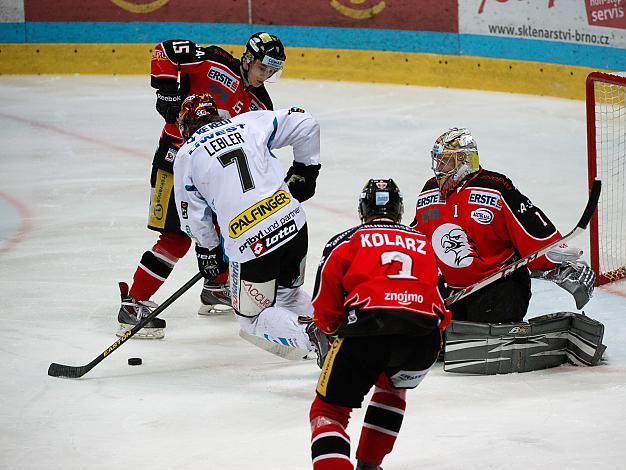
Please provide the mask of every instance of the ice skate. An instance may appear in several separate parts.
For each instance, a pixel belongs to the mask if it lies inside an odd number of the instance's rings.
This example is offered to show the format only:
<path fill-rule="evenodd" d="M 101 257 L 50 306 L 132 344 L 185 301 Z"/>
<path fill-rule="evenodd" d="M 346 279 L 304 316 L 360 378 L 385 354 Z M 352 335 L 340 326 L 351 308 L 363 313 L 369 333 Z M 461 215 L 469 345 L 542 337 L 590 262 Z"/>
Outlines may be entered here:
<path fill-rule="evenodd" d="M 201 302 L 201 305 L 198 311 L 198 315 L 221 315 L 230 314 L 234 312 L 231 305 L 230 296 L 230 292 L 228 284 L 218 284 L 205 280 L 200 298 Z"/>
<path fill-rule="evenodd" d="M 121 296 L 121 305 L 118 316 L 119 327 L 116 334 L 119 338 L 127 331 L 135 326 L 143 318 L 151 314 L 152 310 L 158 306 L 152 301 L 137 301 L 130 297 L 128 284 L 121 282 L 119 284 Z M 145 339 L 162 339 L 164 336 L 164 328 L 167 326 L 165 320 L 158 318 L 154 318 L 132 337 L 134 338 Z"/>
<path fill-rule="evenodd" d="M 358 461 L 355 470 L 383 470 L 382 467 L 372 465 Z"/>

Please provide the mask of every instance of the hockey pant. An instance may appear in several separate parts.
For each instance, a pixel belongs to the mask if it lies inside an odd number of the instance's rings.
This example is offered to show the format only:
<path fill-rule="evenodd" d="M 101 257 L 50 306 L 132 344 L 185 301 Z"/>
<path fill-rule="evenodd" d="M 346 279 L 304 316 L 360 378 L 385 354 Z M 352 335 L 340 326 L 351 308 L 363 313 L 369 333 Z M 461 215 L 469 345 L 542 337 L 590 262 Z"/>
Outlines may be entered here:
<path fill-rule="evenodd" d="M 247 283 L 248 287 L 245 291 L 257 296 L 262 295 L 272 305 L 263 309 L 258 315 L 251 317 L 237 315 L 241 329 L 251 335 L 257 336 L 271 342 L 309 351 L 312 349 L 309 338 L 305 330 L 306 325 L 299 321 L 298 317 L 302 316 L 311 317 L 313 312 L 310 296 L 300 287 L 292 288 L 278 287 L 275 296 L 272 292 L 274 288 L 263 284 Z"/>
<path fill-rule="evenodd" d="M 148 300 L 152 297 L 171 273 L 176 262 L 186 254 L 190 247 L 191 243 L 191 239 L 185 235 L 179 234 L 162 233 L 155 244 L 150 251 L 147 251 L 143 254 L 133 278 L 133 283 L 130 290 L 130 296 L 137 301 Z"/>
<path fill-rule="evenodd" d="M 372 337 L 339 337 L 333 342 L 323 367 L 316 389 L 317 394 L 310 411 L 313 469 L 318 470 L 341 469 L 351 469 L 350 456 L 350 440 L 345 432 L 352 409 L 360 406 L 373 385 L 374 392 L 367 408 L 356 454 L 357 460 L 375 467 L 380 465 L 385 457 L 392 449 L 401 427 L 406 406 L 406 389 L 416 388 L 422 381 L 435 361 L 439 350 L 440 334 L 436 328 L 426 336 L 414 337 L 393 335 Z"/>
<path fill-rule="evenodd" d="M 400 429 L 406 407 L 406 390 L 393 388 L 385 375 L 381 374 L 377 382 L 366 412 L 356 453 L 356 460 L 376 467 L 381 464 L 385 456 L 391 452 Z M 311 441 L 311 453 L 314 470 L 350 470 L 354 468 L 350 460 L 350 439 L 346 431 L 352 408 L 326 403 L 316 395 L 310 410 L 310 419 L 312 436 Z"/>

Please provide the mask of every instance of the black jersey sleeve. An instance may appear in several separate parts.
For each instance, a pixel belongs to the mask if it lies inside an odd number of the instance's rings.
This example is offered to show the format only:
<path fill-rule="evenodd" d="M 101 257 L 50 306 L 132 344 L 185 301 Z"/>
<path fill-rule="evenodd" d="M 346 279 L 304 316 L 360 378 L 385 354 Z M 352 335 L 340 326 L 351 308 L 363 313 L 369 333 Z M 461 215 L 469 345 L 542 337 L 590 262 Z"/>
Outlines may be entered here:
<path fill-rule="evenodd" d="M 475 181 L 482 186 L 499 191 L 510 211 L 511 215 L 523 229 L 527 234 L 536 239 L 544 240 L 554 235 L 558 232 L 555 226 L 540 208 L 534 205 L 532 201 L 518 190 L 510 179 L 504 175 L 490 171 L 483 171 Z"/>
<path fill-rule="evenodd" d="M 206 53 L 205 48 L 202 47 L 189 40 L 167 40 L 162 43 L 164 51 L 170 61 L 178 65 L 195 63 L 206 59 Z"/>
<path fill-rule="evenodd" d="M 350 240 L 351 237 L 359 227 L 358 225 L 332 237 L 326 244 L 323 250 L 322 256 L 319 263 L 312 297 L 315 298 L 319 291 L 321 278 L 321 274 L 328 259 L 334 250 L 343 243 Z"/>

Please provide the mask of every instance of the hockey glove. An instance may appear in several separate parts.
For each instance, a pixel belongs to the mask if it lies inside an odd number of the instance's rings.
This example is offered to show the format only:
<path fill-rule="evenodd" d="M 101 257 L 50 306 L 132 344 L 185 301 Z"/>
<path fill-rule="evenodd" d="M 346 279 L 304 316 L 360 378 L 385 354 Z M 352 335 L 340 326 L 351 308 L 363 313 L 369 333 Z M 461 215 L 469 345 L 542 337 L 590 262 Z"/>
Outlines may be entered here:
<path fill-rule="evenodd" d="M 594 289 L 596 276 L 592 269 L 583 261 L 569 262 L 569 261 L 561 264 L 553 269 L 543 272 L 540 278 L 554 282 L 560 287 L 572 294 L 576 303 L 576 308 L 580 310 L 590 299 Z"/>
<path fill-rule="evenodd" d="M 171 124 L 176 123 L 181 107 L 181 96 L 178 90 L 172 90 L 160 89 L 156 91 L 156 109 L 161 116 L 165 119 L 165 122 Z"/>
<path fill-rule="evenodd" d="M 224 252 L 222 246 L 220 245 L 213 249 L 206 248 L 196 245 L 195 249 L 200 273 L 204 276 L 204 278 L 210 281 L 214 281 L 219 276 L 227 272 L 228 264 L 224 258 Z"/>
<path fill-rule="evenodd" d="M 305 165 L 299 162 L 294 162 L 292 166 L 289 169 L 285 178 L 285 181 L 291 193 L 299 202 L 303 202 L 309 199 L 314 195 L 316 186 L 316 180 L 320 172 L 321 165 Z"/>

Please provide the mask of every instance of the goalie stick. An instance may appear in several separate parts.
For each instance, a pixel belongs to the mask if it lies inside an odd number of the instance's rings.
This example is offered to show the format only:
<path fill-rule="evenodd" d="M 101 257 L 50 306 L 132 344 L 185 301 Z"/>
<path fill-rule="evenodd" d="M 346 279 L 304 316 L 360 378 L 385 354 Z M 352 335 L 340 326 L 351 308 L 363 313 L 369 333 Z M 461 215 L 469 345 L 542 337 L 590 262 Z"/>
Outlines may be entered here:
<path fill-rule="evenodd" d="M 444 300 L 447 307 L 463 298 L 492 283 L 497 280 L 506 277 L 516 270 L 524 266 L 545 254 L 554 247 L 577 236 L 586 229 L 597 207 L 598 202 L 601 190 L 601 180 L 595 179 L 589 194 L 587 204 L 577 225 L 568 233 L 557 240 L 534 252 L 524 257 L 501 268 L 489 276 L 463 289 L 456 291 Z"/>
<path fill-rule="evenodd" d="M 158 307 L 131 329 L 127 331 L 116 341 L 107 348 L 97 357 L 88 364 L 81 366 L 71 366 L 55 363 L 51 363 L 48 370 L 48 375 L 53 377 L 80 378 L 102 361 L 151 321 L 176 300 L 199 280 L 203 277 L 201 273 L 197 273 L 186 283 L 167 299 Z"/>

